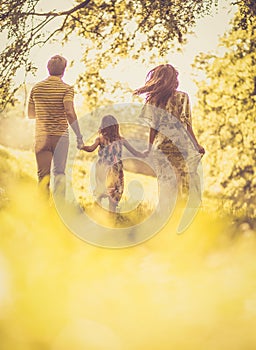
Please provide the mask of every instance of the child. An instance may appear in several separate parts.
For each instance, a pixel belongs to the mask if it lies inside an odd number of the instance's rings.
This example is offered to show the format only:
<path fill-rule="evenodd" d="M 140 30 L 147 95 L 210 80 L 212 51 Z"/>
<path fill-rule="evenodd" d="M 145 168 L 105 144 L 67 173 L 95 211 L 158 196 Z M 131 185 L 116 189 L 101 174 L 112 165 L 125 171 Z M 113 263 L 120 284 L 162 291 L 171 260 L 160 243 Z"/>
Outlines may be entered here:
<path fill-rule="evenodd" d="M 131 153 L 137 157 L 145 157 L 144 154 L 134 149 L 125 138 L 121 137 L 119 133 L 119 125 L 115 117 L 111 115 L 105 115 L 102 119 L 99 131 L 99 136 L 92 145 L 88 146 L 84 145 L 81 149 L 88 152 L 92 152 L 99 146 L 98 155 L 98 160 L 96 164 L 95 175 L 96 185 L 96 189 L 94 193 L 96 195 L 97 201 L 101 202 L 101 198 L 107 197 L 109 200 L 109 211 L 115 212 L 118 204 L 122 196 L 124 187 L 124 179 L 122 157 L 122 146 L 125 146 Z"/>

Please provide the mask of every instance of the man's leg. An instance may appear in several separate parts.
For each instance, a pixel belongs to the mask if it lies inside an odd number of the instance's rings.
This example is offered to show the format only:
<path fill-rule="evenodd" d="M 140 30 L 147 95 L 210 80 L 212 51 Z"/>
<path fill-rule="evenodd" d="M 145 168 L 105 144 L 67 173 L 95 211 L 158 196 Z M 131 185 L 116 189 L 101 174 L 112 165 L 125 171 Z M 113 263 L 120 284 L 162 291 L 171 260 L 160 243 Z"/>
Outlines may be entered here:
<path fill-rule="evenodd" d="M 50 173 L 52 157 L 53 155 L 50 147 L 49 140 L 47 136 L 45 136 L 36 139 L 35 150 L 36 159 L 37 163 L 39 187 L 43 194 L 48 198 L 49 196 L 50 177 Z"/>
<path fill-rule="evenodd" d="M 65 175 L 65 170 L 67 158 L 68 153 L 69 141 L 68 137 L 64 136 L 61 137 L 57 136 L 51 136 L 53 142 L 52 142 L 54 146 L 53 163 L 54 184 L 53 189 L 53 193 L 55 197 L 55 198 L 59 198 L 63 200 L 65 197 L 66 182 Z"/>

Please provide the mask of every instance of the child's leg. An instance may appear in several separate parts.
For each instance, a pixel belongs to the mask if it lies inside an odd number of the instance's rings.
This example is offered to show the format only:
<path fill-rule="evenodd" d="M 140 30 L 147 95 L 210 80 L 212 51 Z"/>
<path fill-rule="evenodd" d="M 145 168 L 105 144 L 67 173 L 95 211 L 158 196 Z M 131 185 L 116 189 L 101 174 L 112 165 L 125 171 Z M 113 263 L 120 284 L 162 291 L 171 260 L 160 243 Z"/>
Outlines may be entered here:
<path fill-rule="evenodd" d="M 109 211 L 115 213 L 116 213 L 117 203 L 118 205 L 118 203 L 114 201 L 110 198 L 109 199 Z"/>
<path fill-rule="evenodd" d="M 94 172 L 95 180 L 93 194 L 96 198 L 95 198 L 97 203 L 100 205 L 103 198 L 108 197 L 106 186 L 106 177 L 108 170 L 108 169 L 104 163 L 100 163 L 99 160 L 96 164 L 95 169 L 95 174 Z"/>

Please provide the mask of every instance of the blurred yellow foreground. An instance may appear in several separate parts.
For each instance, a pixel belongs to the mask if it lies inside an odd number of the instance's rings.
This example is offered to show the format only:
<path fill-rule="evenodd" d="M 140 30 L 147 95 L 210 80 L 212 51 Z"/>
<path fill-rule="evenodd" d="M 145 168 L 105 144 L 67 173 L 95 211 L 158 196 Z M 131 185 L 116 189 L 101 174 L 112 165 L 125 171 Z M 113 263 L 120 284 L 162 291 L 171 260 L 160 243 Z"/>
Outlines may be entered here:
<path fill-rule="evenodd" d="M 48 206 L 36 195 L 36 183 L 19 175 L 17 179 L 12 179 L 13 186 L 9 186 L 8 201 L 0 210 L 1 237 L 0 246 L 0 350 L 7 350 L 152 350 L 241 350 L 256 349 L 256 266 L 255 262 L 256 242 L 254 233 L 248 229 L 238 235 L 231 235 L 224 224 L 202 209 L 186 232 L 178 236 L 175 231 L 180 217 L 174 215 L 162 231 L 146 242 L 127 249 L 108 249 L 96 247 L 76 238 L 65 226 L 53 207 Z M 3 171 L 14 164 L 10 159 L 0 165 Z"/>

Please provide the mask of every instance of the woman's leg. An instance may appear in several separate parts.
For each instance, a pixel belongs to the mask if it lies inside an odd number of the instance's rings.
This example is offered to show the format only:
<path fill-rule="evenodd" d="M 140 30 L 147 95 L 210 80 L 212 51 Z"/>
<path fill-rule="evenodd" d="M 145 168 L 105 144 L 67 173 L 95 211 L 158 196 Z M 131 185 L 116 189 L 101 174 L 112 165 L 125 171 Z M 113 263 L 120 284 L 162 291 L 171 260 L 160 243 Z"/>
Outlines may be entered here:
<path fill-rule="evenodd" d="M 94 169 L 93 168 L 92 179 L 93 179 L 91 184 L 93 189 L 93 194 L 98 204 L 101 205 L 101 203 L 102 199 L 108 197 L 108 195 L 106 185 L 106 179 L 108 171 L 108 167 L 105 163 L 97 161 L 97 162 Z"/>

